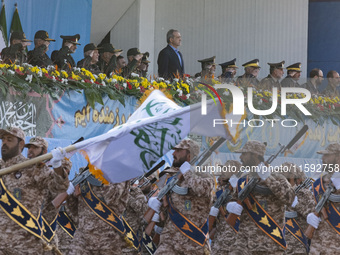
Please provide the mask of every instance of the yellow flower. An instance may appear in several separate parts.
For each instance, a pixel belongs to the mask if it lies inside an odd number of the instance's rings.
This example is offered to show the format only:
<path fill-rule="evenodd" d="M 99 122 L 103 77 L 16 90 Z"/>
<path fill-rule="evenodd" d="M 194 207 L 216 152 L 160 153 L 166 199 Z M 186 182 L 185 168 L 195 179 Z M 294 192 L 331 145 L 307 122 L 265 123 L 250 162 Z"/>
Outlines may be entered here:
<path fill-rule="evenodd" d="M 101 73 L 97 76 L 102 80 L 104 80 L 106 78 L 106 74 Z"/>
<path fill-rule="evenodd" d="M 68 78 L 68 76 L 67 71 L 66 73 L 63 69 L 61 72 L 63 78 Z"/>
<path fill-rule="evenodd" d="M 48 71 L 44 68 L 43 68 L 40 70 L 44 73 L 48 73 Z"/>

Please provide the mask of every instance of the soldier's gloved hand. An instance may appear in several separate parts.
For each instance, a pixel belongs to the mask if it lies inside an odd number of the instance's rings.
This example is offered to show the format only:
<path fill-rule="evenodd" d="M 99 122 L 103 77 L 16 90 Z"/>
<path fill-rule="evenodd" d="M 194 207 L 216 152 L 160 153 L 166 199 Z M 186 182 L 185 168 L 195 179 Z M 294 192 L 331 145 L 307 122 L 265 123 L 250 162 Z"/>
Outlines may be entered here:
<path fill-rule="evenodd" d="M 320 221 L 321 223 L 321 218 L 316 216 L 314 213 L 309 213 L 307 216 L 307 223 L 312 226 L 316 229 L 318 228 Z"/>
<path fill-rule="evenodd" d="M 258 175 L 262 180 L 266 180 L 271 174 L 269 169 L 262 163 L 261 164 L 260 163 L 256 169 Z"/>
<path fill-rule="evenodd" d="M 291 206 L 293 207 L 291 208 L 295 208 L 298 203 L 298 198 L 299 197 L 295 196 L 294 200 Z"/>
<path fill-rule="evenodd" d="M 160 217 L 158 213 L 155 213 L 151 220 L 153 222 L 160 222 Z"/>
<path fill-rule="evenodd" d="M 243 208 L 243 207 L 236 202 L 229 202 L 226 207 L 227 211 L 230 213 L 232 213 L 240 216 L 242 214 Z"/>
<path fill-rule="evenodd" d="M 148 206 L 156 212 L 159 213 L 160 211 L 160 207 L 161 209 L 162 203 L 155 197 L 151 197 L 148 202 Z"/>
<path fill-rule="evenodd" d="M 336 189 L 339 190 L 340 188 L 340 172 L 336 172 L 332 175 L 331 180 Z"/>
<path fill-rule="evenodd" d="M 157 234 L 161 235 L 161 234 L 163 230 L 163 228 L 156 225 L 155 225 L 154 229 Z"/>
<path fill-rule="evenodd" d="M 229 180 L 230 185 L 234 188 L 236 188 L 238 180 L 238 179 L 235 174 L 231 176 Z"/>
<path fill-rule="evenodd" d="M 209 216 L 210 215 L 216 217 L 217 217 L 218 213 L 219 213 L 219 209 L 213 206 L 212 206 L 210 210 Z"/>
<path fill-rule="evenodd" d="M 72 183 L 73 182 L 69 182 L 69 185 L 67 191 L 65 192 L 69 195 L 73 194 L 75 190 L 75 188 Z"/>
<path fill-rule="evenodd" d="M 53 157 L 50 161 L 51 164 L 53 168 L 58 168 L 62 165 L 62 161 L 66 155 L 66 151 L 63 148 L 59 147 L 57 148 L 52 150 L 51 152 Z"/>
<path fill-rule="evenodd" d="M 180 170 L 183 175 L 191 169 L 191 166 L 189 162 L 185 161 L 180 167 Z"/>

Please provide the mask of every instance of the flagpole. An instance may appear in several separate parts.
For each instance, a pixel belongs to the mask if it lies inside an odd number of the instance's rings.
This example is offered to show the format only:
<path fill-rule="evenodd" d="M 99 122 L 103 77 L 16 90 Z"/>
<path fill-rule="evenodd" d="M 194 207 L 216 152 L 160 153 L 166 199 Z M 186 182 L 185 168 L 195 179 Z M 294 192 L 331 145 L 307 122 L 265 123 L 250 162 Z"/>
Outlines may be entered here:
<path fill-rule="evenodd" d="M 28 160 L 11 166 L 0 170 L 0 176 L 10 173 L 11 173 L 20 169 L 39 163 L 43 161 L 48 160 L 52 158 L 52 153 L 47 153 L 45 154 Z M 67 153 L 73 151 L 77 149 L 75 145 L 70 145 L 64 148 L 63 148 Z"/>

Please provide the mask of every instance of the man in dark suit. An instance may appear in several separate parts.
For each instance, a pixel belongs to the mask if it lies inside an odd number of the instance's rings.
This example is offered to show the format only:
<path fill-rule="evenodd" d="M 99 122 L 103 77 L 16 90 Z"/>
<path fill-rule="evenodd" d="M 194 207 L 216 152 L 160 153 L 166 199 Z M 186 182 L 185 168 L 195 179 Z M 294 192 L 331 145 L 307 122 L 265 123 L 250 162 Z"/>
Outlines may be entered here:
<path fill-rule="evenodd" d="M 177 48 L 181 45 L 181 36 L 178 30 L 170 29 L 167 33 L 167 41 L 168 45 L 164 49 L 160 51 L 157 62 L 158 64 L 158 75 L 166 79 L 171 79 L 175 77 L 180 76 L 181 77 L 184 73 L 184 65 L 183 58 L 181 52 L 179 52 Z"/>

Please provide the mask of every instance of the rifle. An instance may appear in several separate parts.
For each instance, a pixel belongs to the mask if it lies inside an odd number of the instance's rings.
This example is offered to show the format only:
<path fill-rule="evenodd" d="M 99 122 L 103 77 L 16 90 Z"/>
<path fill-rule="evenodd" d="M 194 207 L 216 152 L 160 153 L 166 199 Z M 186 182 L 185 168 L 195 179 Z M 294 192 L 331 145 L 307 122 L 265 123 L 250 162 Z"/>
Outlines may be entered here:
<path fill-rule="evenodd" d="M 166 199 L 166 195 L 170 193 L 175 185 L 176 185 L 182 176 L 181 172 L 179 171 L 160 191 L 157 197 L 158 201 L 163 201 L 163 206 L 165 207 L 169 206 Z M 226 139 L 225 138 L 221 138 L 213 144 L 210 148 L 209 150 L 206 150 L 197 157 L 193 158 L 190 162 L 190 165 L 193 165 L 198 159 L 202 158 L 199 162 L 199 164 L 203 164 L 209 157 L 212 153 L 216 149 L 221 146 Z M 148 209 L 144 215 L 144 219 L 147 224 L 148 222 L 148 225 L 145 230 L 146 234 L 150 235 L 156 223 L 151 221 L 151 220 L 155 212 L 153 209 L 149 208 Z"/>
<path fill-rule="evenodd" d="M 250 202 L 248 197 L 251 192 L 252 192 L 259 181 L 261 181 L 258 179 L 260 178 L 252 177 L 249 181 L 239 193 L 238 195 L 238 199 L 237 203 L 241 205 L 243 201 L 244 202 L 249 210 L 251 210 L 252 206 Z M 265 163 L 269 165 L 280 153 L 284 153 L 285 151 L 290 149 L 301 137 L 305 134 L 308 129 L 308 125 L 304 125 L 302 128 L 293 138 L 288 144 L 287 146 L 282 146 L 284 145 L 279 144 L 280 148 L 278 152 L 274 155 L 271 155 Z M 238 215 L 231 213 L 230 213 L 227 218 L 226 220 L 229 225 L 233 227 L 235 226 L 238 216 Z"/>
<path fill-rule="evenodd" d="M 318 217 L 320 217 L 320 211 L 322 215 L 325 221 L 326 219 L 327 221 L 328 217 L 327 212 L 324 206 L 328 200 L 331 194 L 334 190 L 334 188 L 330 182 L 325 192 L 323 194 L 321 198 L 316 205 L 314 214 Z M 305 234 L 307 238 L 312 239 L 314 234 L 315 229 L 313 226 L 309 225 L 306 230 Z"/>
<path fill-rule="evenodd" d="M 218 209 L 219 209 L 220 213 L 225 217 L 226 213 L 223 207 L 221 206 L 223 205 L 225 206 L 228 201 L 232 198 L 232 195 L 230 194 L 232 189 L 231 185 L 228 183 L 223 192 L 218 198 L 215 202 L 213 206 Z M 209 228 L 209 232 L 211 232 L 213 228 L 214 223 L 216 219 L 216 217 L 211 215 L 209 215 L 209 225 L 208 223 Z"/>
<path fill-rule="evenodd" d="M 301 189 L 305 188 L 309 188 L 310 186 L 313 182 L 314 181 L 310 178 L 306 178 L 304 182 L 299 185 L 295 188 L 295 193 L 298 193 Z"/>
<path fill-rule="evenodd" d="M 91 174 L 88 167 L 86 167 L 81 173 L 77 174 L 76 175 L 71 182 L 72 183 L 74 187 L 82 182 L 92 175 Z M 68 198 L 68 195 L 66 191 L 64 192 L 59 194 L 52 202 L 52 203 L 56 209 L 60 207 L 63 202 Z"/>
<path fill-rule="evenodd" d="M 130 184 L 133 185 L 137 180 L 139 181 L 143 179 L 143 178 L 147 178 L 148 177 L 156 171 L 165 164 L 165 160 L 162 160 L 161 162 L 157 164 L 157 165 L 147 172 L 142 175 L 143 176 L 137 177 L 135 178 L 130 181 Z"/>

